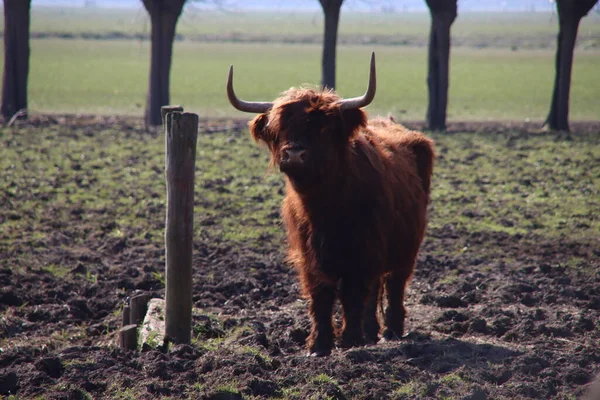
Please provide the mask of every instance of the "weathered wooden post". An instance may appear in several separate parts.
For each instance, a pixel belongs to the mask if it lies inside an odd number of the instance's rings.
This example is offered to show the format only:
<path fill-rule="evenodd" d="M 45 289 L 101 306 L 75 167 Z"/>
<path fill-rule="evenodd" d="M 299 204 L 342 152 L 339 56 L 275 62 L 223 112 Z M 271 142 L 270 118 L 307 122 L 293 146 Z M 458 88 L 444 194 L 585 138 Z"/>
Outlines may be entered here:
<path fill-rule="evenodd" d="M 191 334 L 192 292 L 192 266 L 194 183 L 196 146 L 198 130 L 198 115 L 190 113 L 184 113 L 181 107 L 166 106 L 162 108 L 165 130 L 166 160 L 167 204 L 165 241 L 166 249 L 166 287 L 165 332 L 167 339 L 176 343 L 190 343 Z"/>

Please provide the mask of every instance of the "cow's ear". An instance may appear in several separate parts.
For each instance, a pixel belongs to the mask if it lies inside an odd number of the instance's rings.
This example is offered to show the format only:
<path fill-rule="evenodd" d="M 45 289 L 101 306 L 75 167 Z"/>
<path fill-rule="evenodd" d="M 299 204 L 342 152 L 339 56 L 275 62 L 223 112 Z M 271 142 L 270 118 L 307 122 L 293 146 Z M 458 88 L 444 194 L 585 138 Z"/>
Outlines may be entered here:
<path fill-rule="evenodd" d="M 353 137 L 358 133 L 360 129 L 366 126 L 367 122 L 367 118 L 365 113 L 360 109 L 351 109 L 347 110 L 341 110 L 342 130 L 344 133 L 345 138 L 349 139 Z"/>
<path fill-rule="evenodd" d="M 249 122 L 249 128 L 251 135 L 255 141 L 262 141 L 269 144 L 270 140 L 267 130 L 268 117 L 265 113 L 257 115 L 253 120 Z"/>

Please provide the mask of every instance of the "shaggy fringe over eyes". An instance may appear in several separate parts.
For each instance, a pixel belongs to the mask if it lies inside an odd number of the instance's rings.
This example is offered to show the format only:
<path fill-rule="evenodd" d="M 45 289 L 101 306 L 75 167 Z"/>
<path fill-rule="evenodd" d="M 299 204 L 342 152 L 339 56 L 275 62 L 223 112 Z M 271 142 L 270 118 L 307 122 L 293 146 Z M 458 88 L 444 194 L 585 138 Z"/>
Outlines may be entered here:
<path fill-rule="evenodd" d="M 283 95 L 275 101 L 274 106 L 270 113 L 270 120 L 269 124 L 276 131 L 280 128 L 283 111 L 294 104 L 303 103 L 307 104 L 302 111 L 307 115 L 319 113 L 326 117 L 339 117 L 342 123 L 341 127 L 344 138 L 350 138 L 357 134 L 359 129 L 367 125 L 367 116 L 361 109 L 345 110 L 341 110 L 340 103 L 341 99 L 332 89 L 298 88 L 292 88 L 281 94 Z"/>
<path fill-rule="evenodd" d="M 258 115 L 249 124 L 250 132 L 255 141 L 262 141 L 268 146 L 271 156 L 270 167 L 275 166 L 278 155 L 278 137 L 283 127 L 283 123 L 289 126 L 294 126 L 294 119 L 319 114 L 327 118 L 339 118 L 341 125 L 334 128 L 336 132 L 341 131 L 341 140 L 347 140 L 355 136 L 361 128 L 367 125 L 367 115 L 361 109 L 342 110 L 340 106 L 340 97 L 333 91 L 328 89 L 300 88 L 291 88 L 285 92 L 275 101 L 272 109 L 266 113 Z"/>

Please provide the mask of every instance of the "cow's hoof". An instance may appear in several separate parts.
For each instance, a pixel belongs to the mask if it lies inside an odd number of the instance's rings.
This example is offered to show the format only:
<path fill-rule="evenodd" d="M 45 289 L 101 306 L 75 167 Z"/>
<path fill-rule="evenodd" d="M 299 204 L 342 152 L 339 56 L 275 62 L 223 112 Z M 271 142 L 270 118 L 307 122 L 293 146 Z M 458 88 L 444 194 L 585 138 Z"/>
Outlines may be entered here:
<path fill-rule="evenodd" d="M 375 344 L 377 343 L 379 339 L 377 334 L 373 335 L 365 335 L 365 344 Z"/>
<path fill-rule="evenodd" d="M 391 341 L 400 340 L 402 337 L 401 333 L 399 336 L 394 330 L 387 328 L 386 328 L 383 333 L 382 336 L 382 341 Z"/>
<path fill-rule="evenodd" d="M 334 344 L 332 340 L 322 341 L 317 340 L 315 341 L 309 341 L 308 350 L 308 355 L 312 357 L 321 357 L 330 355 Z"/>
<path fill-rule="evenodd" d="M 309 357 L 322 357 L 329 356 L 331 353 L 331 349 L 311 349 L 307 355 Z"/>
<path fill-rule="evenodd" d="M 344 348 L 348 348 L 362 346 L 366 343 L 362 336 L 346 335 L 342 335 L 341 341 L 340 343 L 340 347 Z"/>
<path fill-rule="evenodd" d="M 379 336 L 378 338 L 379 332 L 380 330 L 378 325 L 370 329 L 363 329 L 364 334 L 365 344 L 374 344 L 378 342 Z"/>

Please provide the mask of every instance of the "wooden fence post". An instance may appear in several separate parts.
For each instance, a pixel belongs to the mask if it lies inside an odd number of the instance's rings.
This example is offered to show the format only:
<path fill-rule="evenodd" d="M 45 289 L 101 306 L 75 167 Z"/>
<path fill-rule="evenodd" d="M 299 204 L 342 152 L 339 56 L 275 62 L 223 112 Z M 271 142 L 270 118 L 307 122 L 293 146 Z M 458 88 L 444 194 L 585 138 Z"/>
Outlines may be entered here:
<path fill-rule="evenodd" d="M 198 128 L 198 115 L 190 113 L 183 113 L 181 107 L 167 107 L 162 108 L 165 125 L 167 199 L 166 227 L 165 234 L 166 256 L 166 289 L 165 330 L 166 338 L 176 343 L 189 343 L 191 338 L 192 288 L 192 264 L 194 185 L 195 159 Z"/>

